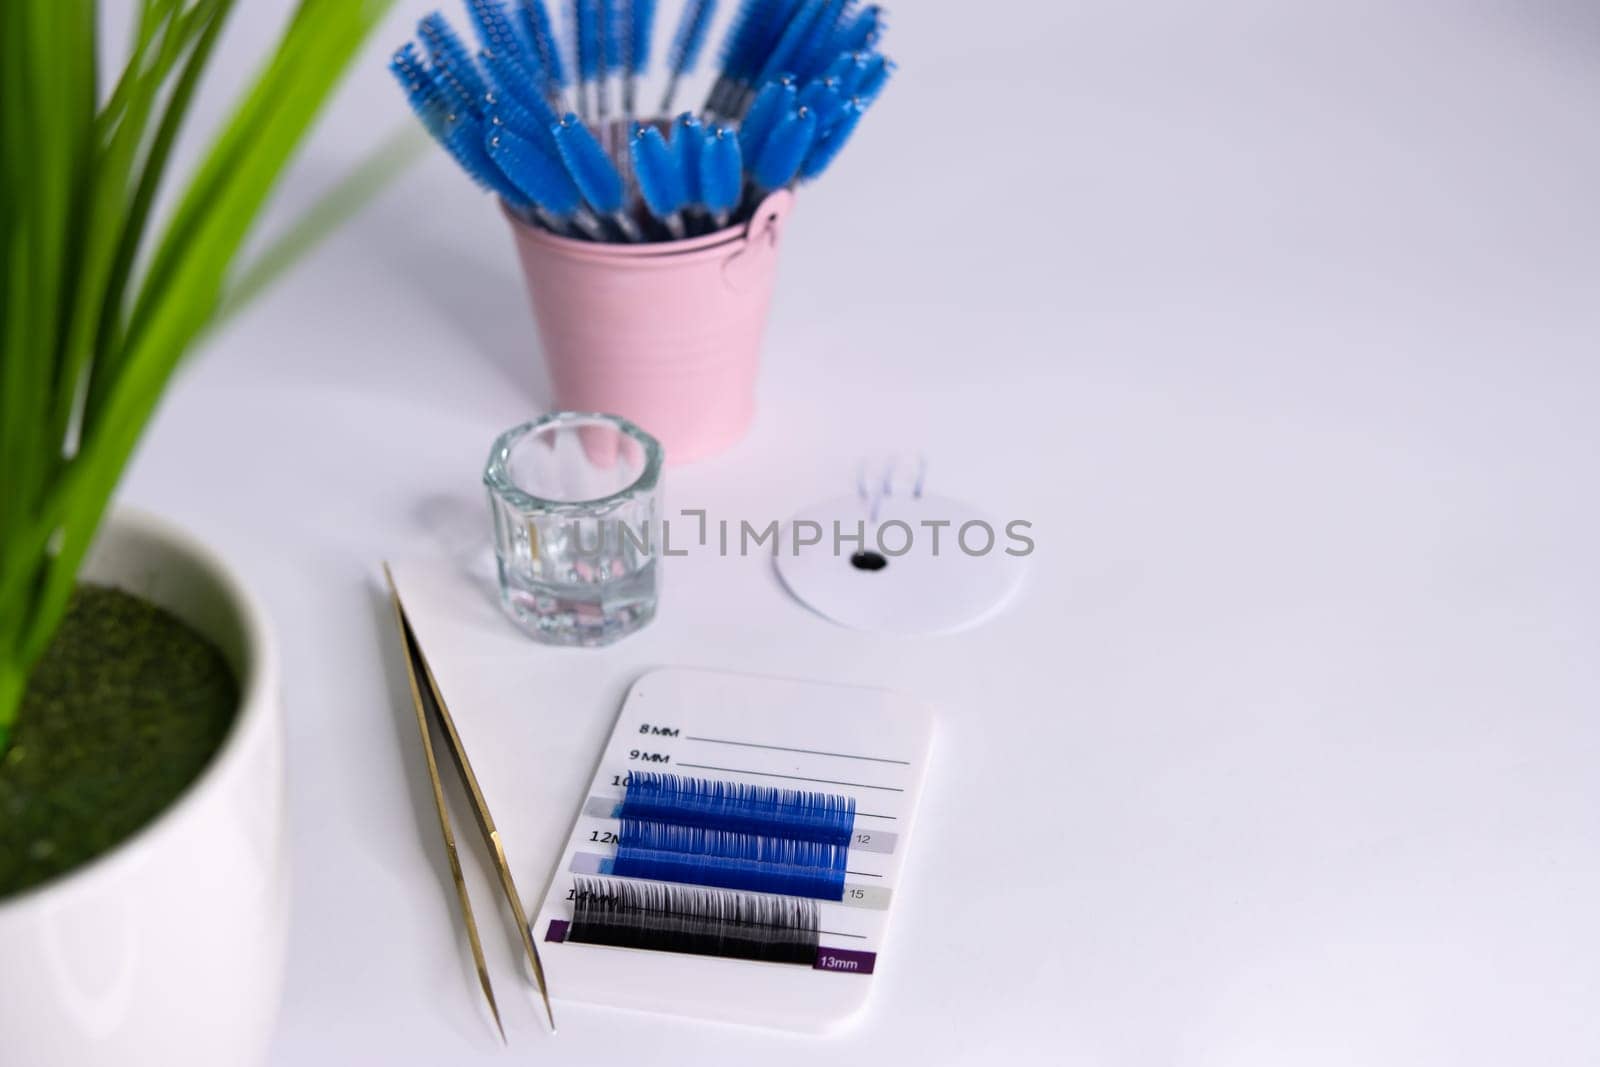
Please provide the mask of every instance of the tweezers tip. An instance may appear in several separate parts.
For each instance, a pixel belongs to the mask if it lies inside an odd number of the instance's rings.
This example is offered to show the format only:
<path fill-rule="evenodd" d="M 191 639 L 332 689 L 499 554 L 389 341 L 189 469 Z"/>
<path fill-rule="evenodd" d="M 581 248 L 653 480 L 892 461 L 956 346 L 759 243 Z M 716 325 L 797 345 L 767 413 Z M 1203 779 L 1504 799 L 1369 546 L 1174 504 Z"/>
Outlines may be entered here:
<path fill-rule="evenodd" d="M 402 642 L 409 654 L 407 667 L 410 673 L 414 700 L 418 705 L 419 719 L 422 713 L 421 699 L 416 676 L 416 665 L 420 662 L 429 687 L 438 703 L 439 715 L 446 727 L 446 733 L 453 746 L 458 743 L 449 719 L 449 713 L 420 649 L 413 645 L 404 608 L 399 599 L 399 595 L 388 560 L 381 560 L 381 565 L 399 618 Z M 459 867 L 454 855 L 454 848 L 449 847 L 456 875 L 458 891 L 462 896 L 463 911 L 477 960 L 482 987 L 503 1045 L 509 1044 L 491 988 L 478 943 L 476 926 L 470 912 L 470 904 L 465 896 L 466 888 L 460 878 Z M 536 974 L 551 1033 L 557 1032 L 548 992 L 544 984 L 542 968 L 528 928 L 522 920 L 525 947 Z M 492 833 L 485 833 L 485 839 L 507 884 L 504 887 L 508 898 L 521 919 L 520 903 L 510 882 L 509 866 Z M 436 774 L 430 768 L 437 800 L 439 783 Z M 480 809 L 481 816 L 492 827 L 492 822 L 485 807 Z M 460 755 L 464 766 L 470 767 L 463 751 Z M 441 808 L 441 822 L 446 818 Z M 429 744 L 424 732 L 424 745 Z M 447 848 L 451 844 L 447 836 Z"/>

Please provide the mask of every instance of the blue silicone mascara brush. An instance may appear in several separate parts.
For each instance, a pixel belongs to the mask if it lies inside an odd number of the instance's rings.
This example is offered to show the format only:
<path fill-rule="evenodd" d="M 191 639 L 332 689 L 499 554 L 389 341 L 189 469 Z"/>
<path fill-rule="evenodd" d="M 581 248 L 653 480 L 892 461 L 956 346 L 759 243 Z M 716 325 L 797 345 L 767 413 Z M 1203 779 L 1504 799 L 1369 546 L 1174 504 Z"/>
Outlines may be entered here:
<path fill-rule="evenodd" d="M 471 101 L 481 100 L 487 87 L 472 61 L 468 51 L 443 17 L 437 11 L 419 20 L 418 33 L 427 49 L 432 64 L 449 71 L 461 84 Z"/>
<path fill-rule="evenodd" d="M 608 20 L 611 27 L 611 41 L 608 62 L 613 73 L 624 74 L 632 58 L 630 53 L 633 30 L 633 0 L 607 0 Z"/>
<path fill-rule="evenodd" d="M 423 39 L 429 50 L 428 78 L 438 89 L 450 113 L 481 117 L 486 88 L 470 60 L 453 60 L 444 40 L 431 33 Z"/>
<path fill-rule="evenodd" d="M 816 117 L 810 110 L 802 106 L 781 117 L 762 146 L 750 174 L 755 200 L 773 190 L 786 186 L 795 178 L 814 140 L 816 129 Z"/>
<path fill-rule="evenodd" d="M 862 11 L 858 0 L 846 0 L 839 9 L 830 34 L 823 46 L 823 53 L 818 71 L 824 68 L 838 55 L 849 50 L 847 42 L 850 36 L 851 27 Z"/>
<path fill-rule="evenodd" d="M 631 142 L 630 148 L 634 171 L 642 198 L 652 215 L 660 221 L 675 240 L 683 239 L 686 231 L 681 213 L 688 199 L 679 159 L 662 137 L 659 129 L 652 125 L 638 125 Z"/>
<path fill-rule="evenodd" d="M 561 97 L 567 81 L 565 66 L 544 0 L 518 0 L 516 15 L 530 53 L 538 57 L 541 80 L 540 89 L 551 107 L 562 108 Z"/>
<path fill-rule="evenodd" d="M 469 8 L 483 46 L 478 58 L 479 65 L 486 74 L 489 86 L 485 110 L 492 115 L 496 110 L 513 112 L 513 117 L 529 129 L 541 130 L 540 120 L 551 113 L 542 90 L 544 79 L 537 53 L 518 35 L 502 0 L 469 0 Z M 548 124 L 552 117 L 543 122 L 543 139 L 548 143 Z"/>
<path fill-rule="evenodd" d="M 668 143 L 674 155 L 677 168 L 683 179 L 685 195 L 685 215 L 691 231 L 702 230 L 709 219 L 702 207 L 699 176 L 700 162 L 708 132 L 698 118 L 692 112 L 683 112 L 673 123 Z"/>
<path fill-rule="evenodd" d="M 529 135 L 548 152 L 554 152 L 554 143 L 549 130 L 557 120 L 542 90 L 539 78 L 527 78 L 525 66 L 510 60 L 504 51 L 485 49 L 478 59 L 489 77 L 490 89 L 486 111 L 492 113 L 499 112 L 517 128 Z M 530 55 L 526 59 L 528 63 L 535 62 Z"/>
<path fill-rule="evenodd" d="M 537 145 L 548 155 L 559 155 L 551 130 L 558 120 L 543 99 L 536 93 L 522 97 L 502 91 L 497 84 L 485 100 L 490 122 L 507 126 Z"/>
<path fill-rule="evenodd" d="M 604 240 L 604 231 L 599 221 L 584 207 L 581 193 L 563 165 L 550 157 L 535 144 L 505 126 L 496 126 L 488 131 L 486 145 L 489 157 L 507 178 L 523 192 L 547 227 L 559 233 L 568 233 L 575 229 L 594 240 Z"/>
<path fill-rule="evenodd" d="M 864 51 L 875 47 L 886 29 L 883 10 L 877 5 L 870 5 L 861 12 L 850 22 L 838 41 L 841 50 L 852 52 Z"/>
<path fill-rule="evenodd" d="M 445 127 L 450 118 L 450 105 L 434 78 L 426 69 L 413 43 L 408 42 L 400 47 L 392 56 L 390 68 L 406 94 L 409 105 L 429 134 L 443 144 Z"/>
<path fill-rule="evenodd" d="M 458 69 L 440 56 L 429 67 L 429 75 L 448 103 L 451 113 L 478 118 L 482 117 L 485 101 L 489 94 L 487 90 L 475 93 L 460 76 Z"/>
<path fill-rule="evenodd" d="M 829 0 L 820 10 L 806 33 L 798 43 L 785 68 L 802 80 L 816 77 L 838 52 L 830 49 L 830 44 L 834 41 L 839 21 L 847 8 L 847 0 Z"/>
<path fill-rule="evenodd" d="M 623 64 L 623 35 L 625 31 L 618 0 L 599 0 L 596 4 L 599 57 L 596 82 L 597 94 L 596 116 L 600 140 L 611 151 L 615 143 L 611 121 L 611 86 L 613 75 L 621 71 Z"/>
<path fill-rule="evenodd" d="M 626 58 L 623 95 L 624 117 L 630 128 L 637 113 L 637 81 L 648 69 L 656 10 L 656 0 L 629 0 L 627 8 Z"/>
<path fill-rule="evenodd" d="M 503 0 L 467 0 L 469 13 L 483 47 L 477 61 L 487 77 L 488 88 L 481 106 L 482 110 L 529 133 L 542 143 L 546 151 L 555 151 L 548 127 L 556 121 L 544 95 L 545 74 L 541 68 L 542 61 L 535 45 L 519 36 Z"/>
<path fill-rule="evenodd" d="M 782 117 L 795 109 L 798 104 L 798 92 L 791 79 L 781 79 L 767 83 L 757 95 L 739 128 L 740 148 L 746 161 L 752 163 L 756 160 L 770 133 Z"/>
<path fill-rule="evenodd" d="M 714 0 L 688 0 L 681 16 L 668 57 L 669 80 L 659 109 L 661 114 L 669 114 L 682 76 L 693 70 L 704 47 L 716 5 Z"/>
<path fill-rule="evenodd" d="M 592 121 L 596 109 L 595 88 L 601 60 L 599 0 L 572 0 L 569 8 L 574 54 L 575 86 L 578 103 L 578 112 L 585 122 Z"/>
<path fill-rule="evenodd" d="M 703 232 L 744 216 L 771 191 L 815 180 L 830 168 L 894 73 L 895 65 L 875 49 L 884 27 L 880 8 L 850 0 L 742 0 L 723 45 L 721 69 L 701 115 L 690 112 L 644 124 L 633 122 L 641 76 L 649 63 L 656 0 L 569 0 L 570 67 L 548 26 L 547 0 L 463 0 L 483 49 L 474 57 L 439 13 L 418 22 L 419 44 L 405 44 L 390 62 L 414 113 L 474 182 L 498 194 L 511 211 L 550 230 L 605 240 L 635 241 Z M 716 0 L 687 0 L 666 60 L 665 109 L 704 49 Z M 560 103 L 567 69 L 576 72 L 577 111 L 597 117 L 589 124 Z M 610 122 L 618 103 L 629 121 Z M 621 94 L 610 99 L 613 80 Z"/>
<path fill-rule="evenodd" d="M 680 161 L 680 169 L 685 178 L 687 198 L 692 202 L 699 200 L 698 179 L 699 161 L 709 132 L 699 118 L 690 112 L 684 112 L 674 121 L 669 142 Z"/>
<path fill-rule="evenodd" d="M 820 177 L 838 155 L 854 131 L 867 107 L 858 98 L 844 103 L 840 116 L 828 131 L 816 139 L 807 152 L 798 174 L 799 181 L 810 182 Z"/>
<path fill-rule="evenodd" d="M 442 143 L 472 180 L 481 187 L 499 196 L 516 211 L 525 215 L 531 210 L 532 205 L 527 196 L 499 170 L 490 158 L 485 148 L 485 123 L 475 118 L 457 114 L 446 124 Z"/>
<path fill-rule="evenodd" d="M 711 131 L 704 144 L 699 158 L 698 187 L 701 207 L 711 216 L 716 230 L 727 226 L 732 212 L 738 206 L 743 184 L 743 162 L 737 137 L 725 127 L 719 126 Z"/>
<path fill-rule="evenodd" d="M 852 76 L 844 85 L 844 91 L 851 95 L 869 101 L 875 99 L 895 70 L 894 64 L 881 54 L 873 53 L 853 71 Z"/>
<path fill-rule="evenodd" d="M 636 222 L 627 214 L 624 193 L 624 183 L 618 170 L 592 133 L 576 114 L 569 113 L 560 120 L 553 132 L 563 163 L 585 199 L 597 212 L 610 220 L 627 241 L 636 242 L 642 240 L 642 234 Z"/>
<path fill-rule="evenodd" d="M 537 83 L 537 56 L 530 54 L 514 29 L 503 0 L 467 0 L 468 11 L 485 53 L 492 56 L 507 69 L 521 75 L 515 86 L 520 91 L 532 91 L 532 86 Z"/>
<path fill-rule="evenodd" d="M 830 0 L 803 0 L 776 43 L 769 52 L 755 81 L 755 85 L 761 85 L 783 74 L 798 75 L 793 65 L 799 51 L 813 31 L 815 23 L 824 17 L 830 5 Z"/>
<path fill-rule="evenodd" d="M 509 54 L 499 48 L 485 48 L 478 54 L 478 64 L 487 75 L 490 93 L 501 99 L 513 99 L 526 106 L 537 102 L 542 105 L 544 99 L 538 88 L 537 79 L 530 77 L 525 65 L 512 58 Z"/>
<path fill-rule="evenodd" d="M 602 56 L 602 71 L 607 75 L 622 73 L 626 64 L 626 57 L 628 26 L 623 0 L 600 0 Z"/>
<path fill-rule="evenodd" d="M 864 62 L 867 57 L 865 53 L 858 54 L 846 52 L 842 52 L 837 55 L 825 69 L 822 75 L 823 79 L 836 78 L 843 85 L 851 76 L 857 61 Z"/>
<path fill-rule="evenodd" d="M 708 114 L 736 118 L 735 106 L 754 82 L 769 51 L 801 0 L 744 0 L 724 41 L 721 57 L 721 71 L 706 101 L 705 110 Z"/>
<path fill-rule="evenodd" d="M 847 102 L 842 94 L 841 83 L 836 79 L 821 79 L 812 81 L 799 94 L 798 103 L 812 110 L 817 115 L 817 135 L 819 139 L 827 133 L 841 117 Z"/>

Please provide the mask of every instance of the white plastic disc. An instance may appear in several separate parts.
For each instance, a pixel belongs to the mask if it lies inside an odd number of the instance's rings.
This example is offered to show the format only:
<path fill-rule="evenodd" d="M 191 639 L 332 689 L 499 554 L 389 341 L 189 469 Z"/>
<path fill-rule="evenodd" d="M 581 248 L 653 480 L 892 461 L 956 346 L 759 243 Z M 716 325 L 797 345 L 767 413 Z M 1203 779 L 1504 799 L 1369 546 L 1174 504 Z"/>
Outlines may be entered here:
<path fill-rule="evenodd" d="M 868 504 L 856 496 L 842 496 L 797 512 L 784 532 L 775 566 L 792 595 L 822 616 L 847 627 L 886 634 L 914 635 L 952 632 L 978 624 L 998 612 L 1019 585 L 1025 566 L 1020 552 L 1032 547 L 978 510 L 959 501 L 934 496 L 885 498 L 879 502 L 876 525 L 870 520 Z M 864 531 L 865 558 L 855 558 L 858 547 L 852 538 L 860 523 Z M 820 542 L 795 549 L 796 539 L 811 540 L 820 529 Z M 834 530 L 842 531 L 840 551 L 835 551 Z"/>

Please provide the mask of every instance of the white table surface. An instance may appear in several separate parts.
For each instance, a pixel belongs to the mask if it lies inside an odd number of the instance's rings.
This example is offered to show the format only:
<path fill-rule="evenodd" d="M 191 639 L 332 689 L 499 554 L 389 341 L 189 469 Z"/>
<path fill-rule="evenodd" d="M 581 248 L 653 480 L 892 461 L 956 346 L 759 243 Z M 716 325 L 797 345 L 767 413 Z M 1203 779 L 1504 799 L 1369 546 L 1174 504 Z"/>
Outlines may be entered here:
<path fill-rule="evenodd" d="M 674 559 L 659 621 L 611 650 L 581 654 L 525 649 L 541 678 L 526 700 L 561 741 L 522 752 L 550 807 L 502 814 L 527 898 L 536 902 L 589 770 L 558 753 L 597 750 L 627 685 L 647 667 L 678 663 L 901 688 L 942 702 L 941 741 L 873 1009 L 856 1031 L 824 1041 L 571 1006 L 550 1038 L 516 983 L 510 939 L 488 929 L 512 1046 L 504 1051 L 481 1016 L 440 863 L 392 631 L 375 584 L 378 559 L 455 551 L 482 534 L 478 470 L 493 434 L 543 407 L 547 392 L 516 265 L 497 212 L 434 153 L 209 346 L 172 391 L 124 486 L 123 498 L 185 522 L 240 564 L 273 612 L 285 647 L 295 914 L 275 1063 L 288 1064 L 1003 1062 L 1139 1065 L 1576 1064 L 1600 1061 L 1600 578 L 1595 478 L 1600 437 L 1600 15 L 1588 0 L 976 4 L 923 0 L 895 5 L 890 45 L 902 72 L 827 181 L 805 192 L 788 234 L 753 432 L 733 453 L 668 475 L 668 506 L 763 521 L 849 488 L 857 456 L 891 449 L 927 452 L 931 488 L 1034 523 L 1039 546 L 1017 602 L 988 626 L 953 638 L 885 639 L 844 631 L 797 607 L 761 559 Z M 404 116 L 382 62 L 428 3 L 401 4 L 283 188 L 276 226 Z M 206 127 L 290 4 L 242 4 L 197 118 Z"/>

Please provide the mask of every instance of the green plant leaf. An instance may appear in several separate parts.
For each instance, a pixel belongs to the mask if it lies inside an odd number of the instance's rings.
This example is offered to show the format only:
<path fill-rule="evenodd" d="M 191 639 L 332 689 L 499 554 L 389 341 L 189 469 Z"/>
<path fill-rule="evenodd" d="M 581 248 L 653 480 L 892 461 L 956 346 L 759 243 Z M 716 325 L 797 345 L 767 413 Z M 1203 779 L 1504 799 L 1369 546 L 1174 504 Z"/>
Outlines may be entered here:
<path fill-rule="evenodd" d="M 232 0 L 143 0 L 126 63 L 103 107 L 96 111 L 96 21 L 93 0 L 5 0 L 0 5 L 0 468 L 9 480 L 0 497 L 0 748 L 2 752 L 29 667 L 43 650 L 64 612 L 75 578 L 120 476 L 178 361 L 223 314 L 238 307 L 379 183 L 405 153 L 392 144 L 335 190 L 244 274 L 224 305 L 224 282 L 282 170 L 389 0 L 301 0 L 276 47 L 191 177 L 142 271 L 138 264 L 172 148 Z M 160 108 L 153 134 L 147 124 Z"/>
<path fill-rule="evenodd" d="M 185 118 L 199 80 L 232 7 L 233 0 L 200 0 L 169 33 L 167 46 L 159 58 L 153 77 L 164 79 L 180 52 L 189 47 L 188 57 L 168 100 L 156 133 L 144 157 L 134 192 L 121 226 L 103 295 L 97 309 L 96 349 L 99 355 L 90 377 L 83 418 L 90 425 L 119 369 L 123 351 L 117 343 L 125 292 L 172 147 Z M 134 111 L 140 125 L 133 138 L 140 136 L 150 102 L 135 91 L 134 97 L 144 108 Z"/>

